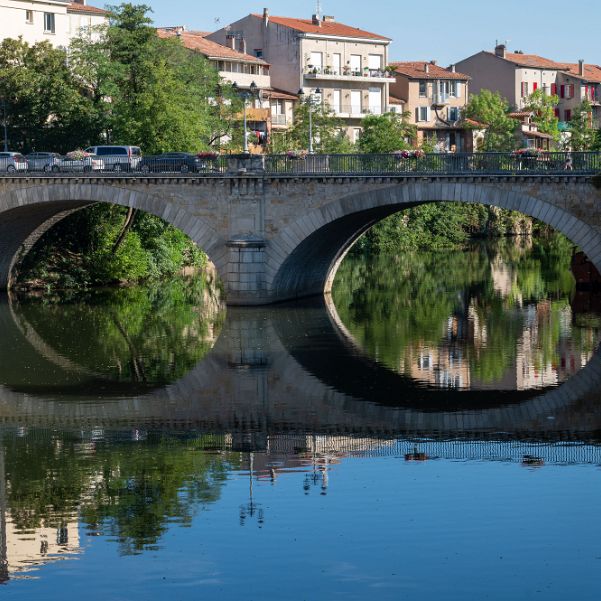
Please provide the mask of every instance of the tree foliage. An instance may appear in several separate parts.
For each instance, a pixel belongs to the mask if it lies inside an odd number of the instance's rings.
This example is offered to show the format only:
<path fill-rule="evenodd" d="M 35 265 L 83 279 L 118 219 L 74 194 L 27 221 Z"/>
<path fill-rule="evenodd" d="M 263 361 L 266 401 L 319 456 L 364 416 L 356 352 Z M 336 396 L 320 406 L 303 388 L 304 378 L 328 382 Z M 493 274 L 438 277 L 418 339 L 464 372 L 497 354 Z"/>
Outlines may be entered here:
<path fill-rule="evenodd" d="M 558 95 L 548 95 L 540 89 L 533 92 L 528 98 L 524 109 L 533 113 L 532 121 L 537 127 L 540 132 L 553 136 L 556 143 L 559 140 L 560 134 L 558 127 L 559 120 L 555 114 L 555 110 L 559 102 Z"/>
<path fill-rule="evenodd" d="M 401 114 L 393 113 L 388 113 L 381 115 L 369 115 L 364 118 L 362 124 L 363 129 L 357 144 L 359 152 L 366 153 L 387 153 L 410 148 L 417 135 L 417 128 L 408 122 L 409 112 Z"/>
<path fill-rule="evenodd" d="M 592 105 L 588 100 L 584 100 L 573 112 L 571 121 L 569 122 L 570 142 L 571 149 L 575 151 L 585 151 L 594 150 L 597 144 L 601 142 L 598 130 L 592 128 Z"/>
<path fill-rule="evenodd" d="M 349 152 L 353 151 L 353 146 L 346 135 L 344 125 L 341 119 L 337 118 L 329 106 L 325 103 L 318 103 L 309 97 L 301 99 L 295 108 L 294 123 L 286 133 L 279 135 L 273 136 L 270 151 L 276 153 L 281 153 L 290 150 L 300 150 L 309 148 L 310 128 L 312 131 L 314 152 L 332 154 Z"/>
<path fill-rule="evenodd" d="M 478 94 L 472 95 L 464 111 L 464 116 L 483 125 L 485 129 L 484 137 L 480 151 L 509 151 L 515 149 L 516 145 L 515 133 L 516 121 L 509 116 L 510 108 L 506 100 L 497 93 L 487 90 L 483 90 Z M 472 128 L 479 129 L 478 125 Z"/>

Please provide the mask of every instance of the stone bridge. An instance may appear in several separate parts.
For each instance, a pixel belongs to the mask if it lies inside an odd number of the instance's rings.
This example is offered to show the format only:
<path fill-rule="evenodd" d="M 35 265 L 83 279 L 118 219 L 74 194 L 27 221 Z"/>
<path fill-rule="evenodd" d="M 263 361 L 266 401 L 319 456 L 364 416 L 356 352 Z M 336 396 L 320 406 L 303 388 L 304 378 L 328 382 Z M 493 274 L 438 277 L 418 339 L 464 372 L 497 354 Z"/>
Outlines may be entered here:
<path fill-rule="evenodd" d="M 406 208 L 429 202 L 455 202 L 480 203 L 518 211 L 538 219 L 563 233 L 584 251 L 601 271 L 601 194 L 591 185 L 592 173 L 512 173 L 390 174 L 276 173 L 249 171 L 206 176 L 151 174 L 76 174 L 3 176 L 0 180 L 0 288 L 10 288 L 12 268 L 48 228 L 72 212 L 99 201 L 131 207 L 156 215 L 184 231 L 212 260 L 224 284 L 227 302 L 231 305 L 261 305 L 328 292 L 340 261 L 359 236 L 381 219 Z"/>

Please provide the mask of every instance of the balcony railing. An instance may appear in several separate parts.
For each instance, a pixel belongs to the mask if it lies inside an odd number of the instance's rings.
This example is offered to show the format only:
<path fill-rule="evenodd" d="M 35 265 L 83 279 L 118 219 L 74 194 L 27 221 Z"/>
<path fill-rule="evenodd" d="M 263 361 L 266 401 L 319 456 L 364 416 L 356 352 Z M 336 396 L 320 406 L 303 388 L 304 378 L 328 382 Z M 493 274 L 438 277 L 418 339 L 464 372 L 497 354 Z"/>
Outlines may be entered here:
<path fill-rule="evenodd" d="M 341 106 L 330 105 L 330 109 L 338 116 L 362 117 L 366 115 L 373 114 L 378 115 L 384 112 L 381 106 L 363 106 L 359 104 L 353 104 L 349 105 L 339 105 Z"/>
<path fill-rule="evenodd" d="M 67 175 L 77 177 L 151 177 L 155 176 L 202 177 L 248 174 L 263 175 L 283 175 L 287 174 L 349 176 L 459 176 L 590 175 L 601 173 L 601 152 L 507 153 L 446 154 L 442 153 L 422 154 L 418 151 L 389 154 L 372 154 L 322 155 L 318 154 L 294 153 L 283 155 L 225 155 L 176 158 L 172 159 L 145 157 L 134 163 L 112 163 L 99 157 L 89 157 L 81 161 L 60 160 L 48 168 L 33 169 L 27 162 L 15 169 L 9 159 L 0 159 L 0 177 L 31 177 L 36 175 L 46 177 L 62 177 Z"/>
<path fill-rule="evenodd" d="M 272 125 L 280 126 L 284 126 L 287 125 L 287 115 L 285 114 L 273 114 L 272 113 L 271 118 Z"/>
<path fill-rule="evenodd" d="M 349 67 L 344 67 L 340 70 L 336 70 L 326 67 L 320 67 L 306 66 L 304 72 L 305 75 L 310 75 L 324 77 L 353 77 L 394 79 L 394 75 L 390 72 L 382 69 L 364 69 L 354 70 Z"/>

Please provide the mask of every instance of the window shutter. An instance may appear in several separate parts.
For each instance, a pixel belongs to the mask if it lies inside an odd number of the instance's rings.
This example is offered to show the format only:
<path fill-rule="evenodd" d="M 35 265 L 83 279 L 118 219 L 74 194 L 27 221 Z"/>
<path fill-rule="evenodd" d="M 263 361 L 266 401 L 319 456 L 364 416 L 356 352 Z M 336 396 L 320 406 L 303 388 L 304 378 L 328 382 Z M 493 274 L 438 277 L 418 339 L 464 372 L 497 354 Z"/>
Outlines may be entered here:
<path fill-rule="evenodd" d="M 562 99 L 565 98 L 565 85 L 562 84 L 560 87 L 560 96 Z"/>
<path fill-rule="evenodd" d="M 557 95 L 557 85 L 558 84 L 555 83 L 551 84 L 551 95 Z"/>
<path fill-rule="evenodd" d="M 533 92 L 537 91 L 538 87 L 538 83 L 536 82 L 534 82 L 533 85 Z"/>
<path fill-rule="evenodd" d="M 456 82 L 456 94 L 457 98 L 460 98 L 462 95 L 462 83 L 460 82 Z"/>

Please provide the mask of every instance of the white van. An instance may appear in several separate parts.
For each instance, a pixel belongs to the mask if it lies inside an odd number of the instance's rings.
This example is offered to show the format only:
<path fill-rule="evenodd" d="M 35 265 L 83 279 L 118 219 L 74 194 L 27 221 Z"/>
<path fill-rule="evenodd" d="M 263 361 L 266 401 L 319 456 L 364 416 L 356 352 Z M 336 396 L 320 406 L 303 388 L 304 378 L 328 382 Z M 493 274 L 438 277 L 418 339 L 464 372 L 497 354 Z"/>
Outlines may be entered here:
<path fill-rule="evenodd" d="M 132 146 L 103 145 L 88 147 L 85 151 L 90 154 L 95 155 L 102 159 L 106 170 L 120 171 L 124 170 L 136 170 L 142 156 L 140 147 Z"/>

